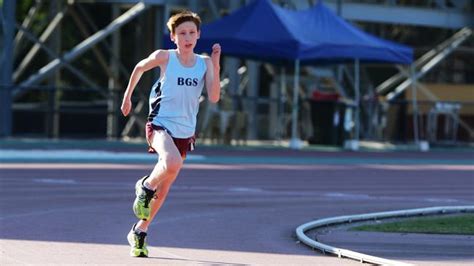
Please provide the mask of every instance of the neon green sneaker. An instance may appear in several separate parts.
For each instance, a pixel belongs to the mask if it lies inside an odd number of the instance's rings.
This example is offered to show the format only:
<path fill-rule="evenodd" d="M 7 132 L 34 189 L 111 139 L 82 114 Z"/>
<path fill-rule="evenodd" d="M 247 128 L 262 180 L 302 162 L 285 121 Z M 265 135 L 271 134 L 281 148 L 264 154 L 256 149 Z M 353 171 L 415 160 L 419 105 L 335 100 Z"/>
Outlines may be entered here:
<path fill-rule="evenodd" d="M 148 253 L 147 244 L 145 241 L 147 234 L 148 233 L 143 232 L 139 232 L 135 230 L 135 228 L 136 224 L 134 224 L 131 230 L 127 235 L 127 239 L 131 247 L 130 256 L 135 257 L 148 257 Z"/>
<path fill-rule="evenodd" d="M 143 178 L 139 179 L 136 183 L 135 190 L 136 188 L 136 197 L 133 204 L 133 209 L 134 213 L 138 219 L 147 220 L 150 218 L 150 209 L 149 205 L 155 194 L 155 191 L 148 189 L 144 187 L 144 181 L 150 176 L 144 176 Z"/>

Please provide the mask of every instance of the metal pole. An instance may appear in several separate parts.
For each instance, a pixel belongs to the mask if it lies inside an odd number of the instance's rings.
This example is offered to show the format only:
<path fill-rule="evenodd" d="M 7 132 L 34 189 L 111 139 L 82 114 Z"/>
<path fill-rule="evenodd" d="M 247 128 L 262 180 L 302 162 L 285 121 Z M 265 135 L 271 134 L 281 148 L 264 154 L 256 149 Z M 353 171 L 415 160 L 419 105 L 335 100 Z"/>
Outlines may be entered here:
<path fill-rule="evenodd" d="M 0 86 L 0 137 L 7 137 L 11 136 L 12 130 L 12 96 L 11 94 L 13 86 L 12 78 L 13 58 L 13 47 L 15 23 L 15 16 L 16 0 L 4 0 L 3 2 L 1 18 L 3 26 L 3 54 L 2 52 L 1 57 Z"/>
<path fill-rule="evenodd" d="M 284 105 L 286 101 L 286 71 L 284 66 L 281 67 L 281 69 L 279 98 L 278 96 L 279 102 L 279 106 L 278 111 L 279 109 L 278 118 L 278 122 L 279 120 L 278 127 L 278 140 L 282 140 L 282 139 L 284 135 L 286 126 L 285 115 L 285 105 Z"/>
<path fill-rule="evenodd" d="M 258 117 L 258 103 L 259 91 L 260 69 L 260 63 L 252 60 L 247 60 L 247 65 L 248 69 L 247 72 L 249 81 L 248 82 L 247 91 L 247 95 L 250 99 L 249 103 L 246 108 L 250 115 L 248 121 L 248 129 L 247 133 L 249 139 L 256 139 L 258 135 L 259 126 Z"/>
<path fill-rule="evenodd" d="M 163 48 L 163 40 L 165 36 L 166 30 L 166 21 L 165 8 L 161 6 L 156 6 L 155 8 L 154 6 L 155 20 L 155 27 L 154 31 L 155 35 L 154 41 L 155 45 L 154 44 L 154 49 L 158 49 Z M 157 80 L 160 76 L 160 70 L 159 68 L 155 68 L 154 72 L 155 78 Z"/>
<path fill-rule="evenodd" d="M 298 59 L 296 60 L 295 61 L 294 85 L 293 94 L 293 98 L 292 119 L 292 131 L 291 138 L 290 147 L 294 149 L 300 149 L 301 147 L 301 142 L 298 136 L 297 128 L 298 128 L 297 122 L 298 118 L 298 88 L 299 82 L 300 64 L 300 60 Z"/>
<path fill-rule="evenodd" d="M 53 127 L 46 130 L 49 131 L 48 137 L 51 137 L 55 139 L 58 139 L 60 135 L 60 120 L 61 98 L 61 90 L 60 85 L 61 73 L 59 68 L 55 74 L 50 77 L 49 80 L 50 85 L 56 88 L 49 94 L 52 113 L 51 119 L 49 125 Z M 60 54 L 61 46 L 61 26 L 62 25 L 58 24 L 55 32 L 51 36 L 50 44 L 54 52 L 58 55 Z M 56 12 L 60 13 L 65 11 L 61 11 L 61 1 L 51 1 L 50 6 L 51 17 L 57 16 Z"/>
<path fill-rule="evenodd" d="M 342 2 L 341 0 L 337 0 L 337 15 L 340 17 L 342 17 L 342 5 L 341 1 Z"/>
<path fill-rule="evenodd" d="M 412 91 L 412 98 L 413 118 L 414 136 L 414 140 L 417 145 L 419 144 L 418 120 L 417 96 L 417 78 L 415 74 L 415 65 L 411 63 L 410 69 L 410 73 L 412 81 L 411 83 Z"/>
<path fill-rule="evenodd" d="M 354 74 L 355 78 L 354 82 L 355 94 L 355 102 L 356 106 L 355 115 L 356 125 L 355 132 L 355 139 L 358 143 L 360 136 L 360 114 L 359 116 L 360 108 L 360 63 L 359 59 L 355 59 L 355 65 L 354 69 L 355 73 Z"/>
<path fill-rule="evenodd" d="M 29 9 L 28 14 L 25 18 L 21 25 L 22 25 L 22 27 L 27 29 L 30 25 L 39 9 L 40 9 L 42 4 L 42 0 L 36 0 L 34 5 Z M 14 46 L 14 55 L 16 56 L 20 49 L 23 45 L 22 41 L 23 35 L 23 31 L 18 31 L 15 37 Z"/>
<path fill-rule="evenodd" d="M 107 137 L 109 140 L 118 139 L 118 130 L 119 117 L 118 108 L 119 100 L 118 93 L 117 89 L 120 87 L 119 82 L 119 74 L 117 61 L 113 58 L 119 57 L 120 51 L 120 30 L 118 30 L 112 34 L 112 51 L 114 56 L 111 57 L 110 64 L 110 74 L 108 82 L 109 92 L 109 96 L 107 99 L 108 108 L 107 121 Z M 119 8 L 117 4 L 112 4 L 112 16 L 115 20 L 120 14 Z"/>

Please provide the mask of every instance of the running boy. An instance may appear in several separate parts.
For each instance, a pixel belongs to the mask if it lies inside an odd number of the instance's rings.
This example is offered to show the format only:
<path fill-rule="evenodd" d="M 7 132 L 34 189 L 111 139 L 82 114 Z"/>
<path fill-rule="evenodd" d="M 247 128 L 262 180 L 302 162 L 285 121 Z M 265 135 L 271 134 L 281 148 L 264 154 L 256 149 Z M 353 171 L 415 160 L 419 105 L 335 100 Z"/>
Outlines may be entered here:
<path fill-rule="evenodd" d="M 159 160 L 151 173 L 137 181 L 135 188 L 136 198 L 133 204 L 133 210 L 139 221 L 133 225 L 127 237 L 131 247 L 131 256 L 140 257 L 148 257 L 147 245 L 145 241 L 148 227 L 165 200 L 172 184 L 180 171 L 187 152 L 194 149 L 194 137 L 200 96 L 205 83 L 209 99 L 213 104 L 220 99 L 220 61 L 221 48 L 219 44 L 213 44 L 211 57 L 194 54 L 194 48 L 200 36 L 200 27 L 201 21 L 198 15 L 189 11 L 183 11 L 170 18 L 167 24 L 171 39 L 178 48 L 174 50 L 157 50 L 136 65 L 131 75 L 123 100 L 121 108 L 123 115 L 127 116 L 132 109 L 131 98 L 132 94 L 143 73 L 156 67 L 160 67 L 160 78 L 151 89 L 149 100 L 149 111 L 148 122 L 146 126 L 146 135 L 149 146 L 149 152 L 158 152 Z"/>

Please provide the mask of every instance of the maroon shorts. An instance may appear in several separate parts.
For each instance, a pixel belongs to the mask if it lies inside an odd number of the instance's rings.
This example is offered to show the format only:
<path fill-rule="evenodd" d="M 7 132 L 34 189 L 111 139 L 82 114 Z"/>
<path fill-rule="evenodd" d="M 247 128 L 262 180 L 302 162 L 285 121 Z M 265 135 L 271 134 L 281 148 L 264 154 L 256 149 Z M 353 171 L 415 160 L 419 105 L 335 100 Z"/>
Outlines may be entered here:
<path fill-rule="evenodd" d="M 190 151 L 194 150 L 195 139 L 194 135 L 193 137 L 187 138 L 176 138 L 172 137 L 174 143 L 183 158 L 185 158 L 188 151 Z M 163 130 L 169 134 L 171 135 L 168 131 L 168 130 L 160 126 L 155 125 L 150 122 L 149 121 L 146 125 L 146 137 L 148 145 L 148 152 L 151 153 L 156 153 L 155 149 L 152 146 L 152 145 L 154 130 Z"/>

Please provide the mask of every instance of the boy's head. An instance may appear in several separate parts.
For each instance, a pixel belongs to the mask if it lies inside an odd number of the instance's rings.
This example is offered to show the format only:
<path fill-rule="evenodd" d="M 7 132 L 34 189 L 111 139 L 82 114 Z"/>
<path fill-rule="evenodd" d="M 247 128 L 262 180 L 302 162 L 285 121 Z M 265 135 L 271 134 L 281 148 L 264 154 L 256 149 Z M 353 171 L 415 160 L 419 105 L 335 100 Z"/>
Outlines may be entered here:
<path fill-rule="evenodd" d="M 201 20 L 199 16 L 197 14 L 187 10 L 184 10 L 170 17 L 170 18 L 167 23 L 167 26 L 171 34 L 174 35 L 177 27 L 181 24 L 185 22 L 193 22 L 196 26 L 197 30 L 200 31 Z"/>

